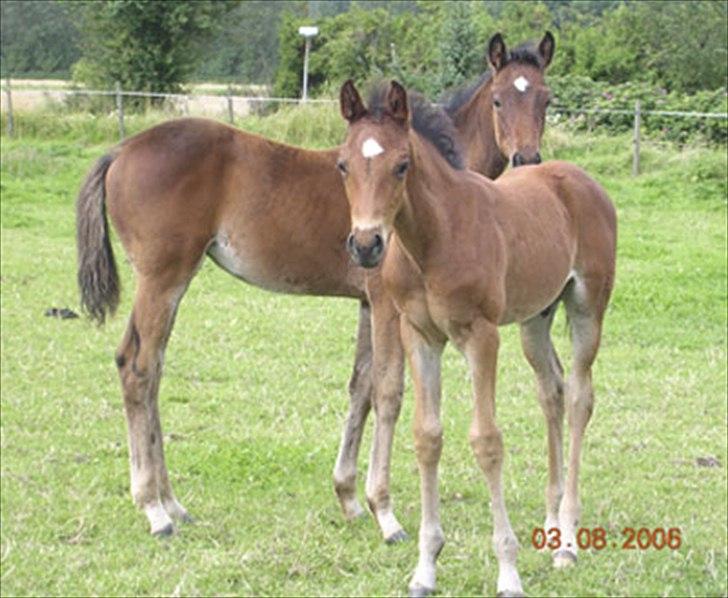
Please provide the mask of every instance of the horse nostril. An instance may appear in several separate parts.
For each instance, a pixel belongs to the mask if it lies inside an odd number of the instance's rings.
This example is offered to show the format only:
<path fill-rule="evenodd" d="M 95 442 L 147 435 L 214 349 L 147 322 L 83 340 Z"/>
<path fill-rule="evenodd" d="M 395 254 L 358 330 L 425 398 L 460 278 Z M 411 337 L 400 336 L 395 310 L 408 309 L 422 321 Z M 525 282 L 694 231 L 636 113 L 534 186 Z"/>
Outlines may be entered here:
<path fill-rule="evenodd" d="M 383 239 L 381 235 L 380 234 L 376 234 L 374 235 L 373 244 L 373 250 L 378 251 L 382 249 L 383 247 Z"/>
<path fill-rule="evenodd" d="M 522 155 L 518 152 L 516 153 L 515 153 L 512 159 L 513 166 L 516 167 L 524 164 L 524 159 Z"/>
<path fill-rule="evenodd" d="M 542 162 L 542 158 L 539 152 L 538 151 L 535 155 L 534 160 L 534 164 L 539 164 Z"/>
<path fill-rule="evenodd" d="M 346 243 L 348 251 L 353 253 L 355 247 L 354 246 L 354 237 L 353 233 L 350 233 L 347 238 L 347 239 Z"/>

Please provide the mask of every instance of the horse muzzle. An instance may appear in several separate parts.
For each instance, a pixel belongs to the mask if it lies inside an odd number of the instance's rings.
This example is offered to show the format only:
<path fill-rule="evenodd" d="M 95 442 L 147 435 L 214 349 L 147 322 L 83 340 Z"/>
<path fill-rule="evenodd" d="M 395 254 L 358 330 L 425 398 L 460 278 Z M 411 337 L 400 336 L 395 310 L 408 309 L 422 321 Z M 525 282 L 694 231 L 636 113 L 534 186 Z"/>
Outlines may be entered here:
<path fill-rule="evenodd" d="M 356 229 L 347 237 L 347 250 L 356 264 L 365 268 L 374 268 L 380 263 L 384 254 L 385 245 L 385 241 L 383 233 L 380 227 L 363 230 Z"/>
<path fill-rule="evenodd" d="M 540 164 L 542 160 L 540 153 L 538 151 L 534 152 L 518 152 L 514 153 L 511 159 L 511 163 L 513 167 L 531 164 Z"/>

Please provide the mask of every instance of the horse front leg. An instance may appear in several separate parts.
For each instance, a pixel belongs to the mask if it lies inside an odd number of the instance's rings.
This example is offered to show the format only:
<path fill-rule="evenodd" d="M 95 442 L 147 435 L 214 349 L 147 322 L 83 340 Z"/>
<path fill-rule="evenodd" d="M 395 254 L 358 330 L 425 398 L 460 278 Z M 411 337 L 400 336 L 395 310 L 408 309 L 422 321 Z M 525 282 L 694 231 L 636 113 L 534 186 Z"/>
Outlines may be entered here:
<path fill-rule="evenodd" d="M 372 310 L 373 342 L 373 359 L 372 377 L 373 391 L 373 405 L 375 412 L 375 429 L 369 464 L 366 486 L 366 493 L 369 506 L 376 519 L 386 543 L 393 543 L 405 540 L 408 536 L 394 515 L 390 491 L 390 476 L 391 454 L 394 434 L 402 403 L 404 366 L 404 354 L 400 337 L 399 322 L 399 315 L 390 299 L 384 293 L 370 293 Z"/>
<path fill-rule="evenodd" d="M 510 524 L 503 494 L 502 471 L 504 452 L 502 434 L 495 422 L 495 387 L 497 356 L 499 344 L 499 335 L 496 325 L 482 319 L 473 324 L 471 331 L 462 348 L 467 358 L 472 376 L 474 396 L 473 418 L 470 431 L 470 443 L 477 461 L 485 476 L 491 495 L 491 507 L 493 518 L 493 543 L 499 567 L 497 586 L 497 596 L 523 596 L 523 591 L 516 565 L 519 544 Z"/>
<path fill-rule="evenodd" d="M 444 534 L 441 527 L 439 509 L 438 466 L 442 449 L 442 427 L 440 419 L 441 359 L 444 343 L 431 343 L 402 316 L 401 321 L 401 333 L 412 375 L 415 397 L 414 432 L 415 448 L 420 476 L 421 516 L 419 535 L 419 559 L 409 585 L 409 596 L 426 596 L 434 592 L 436 585 L 436 561 L 445 543 Z"/>
<path fill-rule="evenodd" d="M 371 407 L 372 379 L 371 380 L 372 360 L 371 312 L 368 303 L 362 301 L 360 307 L 355 358 L 353 370 L 349 385 L 350 405 L 333 474 L 334 488 L 345 517 L 350 520 L 365 514 L 356 496 L 357 460 L 365 423 Z"/>

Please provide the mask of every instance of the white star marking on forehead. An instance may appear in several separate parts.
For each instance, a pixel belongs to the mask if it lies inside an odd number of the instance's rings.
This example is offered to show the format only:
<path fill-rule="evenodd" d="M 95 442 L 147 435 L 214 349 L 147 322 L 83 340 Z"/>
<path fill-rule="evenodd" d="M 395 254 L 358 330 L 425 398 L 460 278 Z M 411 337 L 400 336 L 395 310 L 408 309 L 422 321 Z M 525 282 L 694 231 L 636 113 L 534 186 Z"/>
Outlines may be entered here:
<path fill-rule="evenodd" d="M 530 84 L 528 80 L 524 76 L 519 76 L 513 83 L 514 86 L 519 92 L 524 93 L 527 89 Z"/>
<path fill-rule="evenodd" d="M 373 138 L 369 138 L 364 141 L 361 149 L 363 157 L 367 158 L 371 158 L 376 156 L 384 152 L 384 150 L 378 142 Z"/>

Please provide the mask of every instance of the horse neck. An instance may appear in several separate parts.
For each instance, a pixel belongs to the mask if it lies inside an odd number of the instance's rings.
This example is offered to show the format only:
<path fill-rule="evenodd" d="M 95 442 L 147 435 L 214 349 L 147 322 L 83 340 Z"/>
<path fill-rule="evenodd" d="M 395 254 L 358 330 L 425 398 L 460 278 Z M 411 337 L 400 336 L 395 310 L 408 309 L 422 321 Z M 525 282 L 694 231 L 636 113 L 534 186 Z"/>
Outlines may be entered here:
<path fill-rule="evenodd" d="M 448 219 L 448 189 L 453 183 L 453 173 L 451 168 L 440 156 L 431 156 L 435 149 L 425 144 L 415 133 L 410 133 L 412 151 L 411 156 L 411 165 L 408 171 L 405 187 L 405 195 L 403 205 L 395 220 L 395 231 L 400 242 L 423 272 L 434 245 L 446 235 Z"/>
<path fill-rule="evenodd" d="M 340 176 L 335 167 L 337 158 L 340 152 L 340 146 L 323 149 L 296 148 L 300 150 L 300 157 L 304 162 L 315 163 L 318 165 L 322 164 L 329 168 L 330 172 L 338 176 Z"/>
<path fill-rule="evenodd" d="M 507 165 L 507 158 L 502 155 L 495 136 L 494 119 L 492 103 L 492 79 L 488 79 L 473 95 L 453 116 L 453 121 L 466 150 L 467 162 L 466 167 L 487 177 L 493 179 L 497 178 L 504 170 Z"/>

